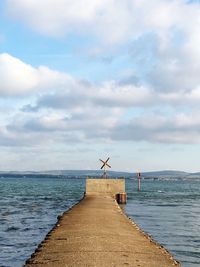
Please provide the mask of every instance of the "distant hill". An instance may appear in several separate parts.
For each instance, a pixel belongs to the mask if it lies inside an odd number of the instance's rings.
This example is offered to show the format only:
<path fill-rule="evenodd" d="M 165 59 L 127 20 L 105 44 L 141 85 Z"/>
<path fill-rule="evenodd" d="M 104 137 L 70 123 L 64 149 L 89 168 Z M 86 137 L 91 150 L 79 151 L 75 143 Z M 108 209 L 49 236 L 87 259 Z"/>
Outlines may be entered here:
<path fill-rule="evenodd" d="M 0 171 L 0 176 L 15 177 L 19 177 L 23 176 L 30 177 L 36 177 L 40 176 L 45 177 L 54 176 L 58 177 L 58 176 L 62 177 L 66 177 L 70 178 L 74 177 L 77 178 L 96 177 L 101 177 L 103 172 L 101 171 L 103 170 L 52 170 L 48 171 L 23 171 Z M 128 177 L 130 173 L 122 172 L 109 171 L 108 174 L 109 177 Z"/>
<path fill-rule="evenodd" d="M 144 172 L 143 175 L 145 177 L 171 177 L 169 176 L 174 177 L 185 177 L 189 175 L 190 175 L 190 173 L 182 171 L 181 171 L 165 170 L 163 171 L 158 171 L 148 172 Z"/>
<path fill-rule="evenodd" d="M 103 172 L 101 171 L 103 170 L 52 170 L 48 171 L 21 171 L 23 172 L 18 171 L 14 171 L 6 172 L 2 171 L 0 172 L 0 176 L 5 177 L 3 176 L 12 177 L 19 177 L 23 176 L 28 177 L 50 177 L 48 176 L 54 177 L 52 176 L 59 177 L 76 178 L 97 177 L 101 177 Z M 160 178 L 158 179 L 173 178 L 200 178 L 200 172 L 192 173 L 185 172 L 181 171 L 167 170 L 163 170 L 165 171 L 160 171 L 144 172 L 141 174 L 142 178 L 146 179 L 151 178 Z M 132 178 L 136 178 L 136 173 L 125 172 L 121 171 L 108 171 L 108 177 L 119 177 Z"/>

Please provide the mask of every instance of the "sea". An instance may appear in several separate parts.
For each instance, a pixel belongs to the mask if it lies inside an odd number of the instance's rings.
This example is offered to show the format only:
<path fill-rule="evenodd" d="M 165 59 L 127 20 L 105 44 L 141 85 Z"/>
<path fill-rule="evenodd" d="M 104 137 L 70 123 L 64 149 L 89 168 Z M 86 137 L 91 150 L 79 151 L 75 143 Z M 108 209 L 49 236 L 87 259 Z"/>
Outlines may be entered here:
<path fill-rule="evenodd" d="M 34 251 L 57 221 L 57 217 L 70 208 L 82 198 L 85 190 L 85 178 L 68 177 L 55 177 L 50 176 L 42 177 L 38 176 L 34 177 L 7 177 L 5 176 L 0 178 L 0 267 L 21 267 Z M 176 178 L 170 177 L 167 179 L 147 179 L 141 180 L 141 191 L 137 192 L 137 180 L 133 179 L 126 179 L 126 190 L 128 197 L 128 202 L 123 208 L 128 217 L 132 218 L 139 226 L 157 242 L 164 246 L 177 260 L 181 262 L 183 267 L 195 267 L 200 266 L 200 178 L 196 179 Z"/>

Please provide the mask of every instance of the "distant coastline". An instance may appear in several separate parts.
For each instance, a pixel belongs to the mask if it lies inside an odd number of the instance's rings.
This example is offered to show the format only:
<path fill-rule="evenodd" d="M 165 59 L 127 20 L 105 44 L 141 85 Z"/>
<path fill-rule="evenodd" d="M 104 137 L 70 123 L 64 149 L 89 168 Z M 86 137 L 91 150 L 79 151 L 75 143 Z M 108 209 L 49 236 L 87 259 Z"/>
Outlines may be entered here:
<path fill-rule="evenodd" d="M 100 170 L 51 170 L 47 171 L 0 171 L 0 177 L 24 177 L 43 178 L 47 177 L 74 178 L 85 178 L 89 176 L 90 177 L 101 177 L 102 175 L 102 171 Z M 200 180 L 200 172 L 197 172 L 193 173 L 181 171 L 167 170 L 162 170 L 164 171 L 159 171 L 143 172 L 142 174 L 142 178 L 145 179 L 159 178 L 160 179 L 181 178 L 190 179 L 195 178 L 199 178 Z M 110 177 L 116 177 L 132 178 L 132 179 L 136 178 L 136 173 L 113 171 L 109 171 L 108 173 Z"/>

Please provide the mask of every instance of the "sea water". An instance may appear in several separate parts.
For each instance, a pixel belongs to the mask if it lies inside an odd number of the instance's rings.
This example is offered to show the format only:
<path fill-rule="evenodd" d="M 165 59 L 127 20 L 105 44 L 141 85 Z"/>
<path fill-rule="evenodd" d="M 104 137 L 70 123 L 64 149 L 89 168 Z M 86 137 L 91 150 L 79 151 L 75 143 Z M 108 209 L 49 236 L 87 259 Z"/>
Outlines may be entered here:
<path fill-rule="evenodd" d="M 82 198 L 85 190 L 85 179 L 53 177 L 34 177 L 30 178 L 26 177 L 15 178 L 5 177 L 0 177 L 0 267 L 21 267 L 30 256 L 38 245 L 57 221 L 57 217 L 76 203 Z M 126 179 L 126 189 L 128 196 L 128 202 L 125 208 L 126 214 L 133 219 L 139 226 L 155 240 L 166 247 L 184 267 L 196 267 L 200 265 L 200 180 L 174 179 L 173 178 L 166 180 L 141 180 L 141 191 L 137 192 L 137 180 Z"/>
<path fill-rule="evenodd" d="M 134 219 L 134 220 L 144 231 L 152 236 L 152 238 L 169 250 L 174 255 L 176 259 L 180 261 L 184 267 L 195 267 L 200 266 L 200 179 L 191 180 L 185 179 L 175 179 L 171 178 L 166 180 L 143 180 L 141 183 L 141 191 L 137 193 L 137 181 L 128 182 L 127 190 L 128 194 L 128 203 L 125 208 L 128 216 Z"/>

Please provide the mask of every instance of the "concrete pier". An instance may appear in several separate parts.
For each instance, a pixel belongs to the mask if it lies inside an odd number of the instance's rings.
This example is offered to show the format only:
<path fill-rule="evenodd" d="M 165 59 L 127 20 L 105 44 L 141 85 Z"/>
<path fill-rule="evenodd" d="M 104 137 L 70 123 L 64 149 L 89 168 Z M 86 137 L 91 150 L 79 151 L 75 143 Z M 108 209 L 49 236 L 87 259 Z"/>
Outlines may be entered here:
<path fill-rule="evenodd" d="M 135 267 L 158 267 L 181 266 L 163 247 L 153 241 L 139 229 L 140 228 L 124 214 L 113 196 L 113 192 L 102 193 L 92 191 L 90 186 L 84 198 L 70 210 L 66 212 L 59 218 L 57 223 L 29 260 L 28 259 L 24 267 L 115 267 L 128 266 Z M 96 182 L 90 182 L 93 184 Z"/>

